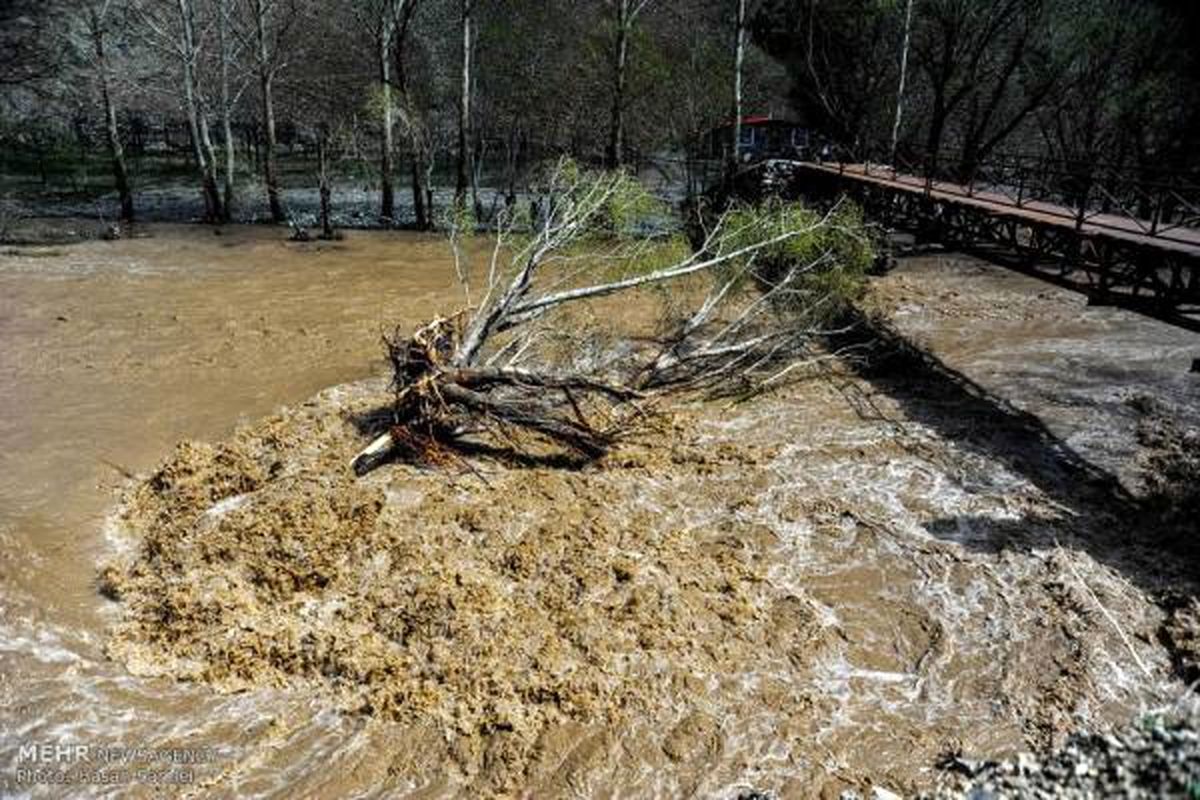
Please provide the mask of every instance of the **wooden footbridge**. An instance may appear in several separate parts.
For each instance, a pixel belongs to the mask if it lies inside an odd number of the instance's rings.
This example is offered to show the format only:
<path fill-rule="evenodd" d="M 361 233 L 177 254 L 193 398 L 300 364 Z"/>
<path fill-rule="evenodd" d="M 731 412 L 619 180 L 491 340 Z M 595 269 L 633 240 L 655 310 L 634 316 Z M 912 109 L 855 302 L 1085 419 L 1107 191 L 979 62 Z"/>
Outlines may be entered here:
<path fill-rule="evenodd" d="M 788 188 L 803 194 L 848 195 L 860 202 L 870 217 L 889 226 L 911 231 L 920 239 L 981 254 L 994 261 L 1086 293 L 1092 303 L 1122 306 L 1200 332 L 1200 188 L 1181 181 L 1133 180 L 1115 172 L 1105 173 L 1090 165 L 1085 169 L 1012 158 L 985 163 L 965 182 L 941 180 L 870 161 L 763 161 L 748 168 L 786 175 Z"/>

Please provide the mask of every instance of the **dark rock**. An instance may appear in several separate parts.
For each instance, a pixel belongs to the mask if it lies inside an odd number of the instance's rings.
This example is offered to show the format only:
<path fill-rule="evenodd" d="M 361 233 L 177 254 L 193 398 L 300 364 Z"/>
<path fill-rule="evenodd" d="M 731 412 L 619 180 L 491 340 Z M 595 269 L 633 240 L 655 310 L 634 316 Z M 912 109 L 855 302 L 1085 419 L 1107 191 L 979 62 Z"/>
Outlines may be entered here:
<path fill-rule="evenodd" d="M 1075 734 L 1057 751 L 1033 756 L 1023 753 L 1014 761 L 996 763 L 974 762 L 956 755 L 942 759 L 939 768 L 965 775 L 956 788 L 919 796 L 926 798 L 965 798 L 969 800 L 991 800 L 995 798 L 1088 798 L 1099 797 L 1200 799 L 1200 737 L 1195 719 L 1166 720 L 1155 716 L 1119 735 Z M 975 764 L 982 764 L 978 769 L 970 771 Z"/>

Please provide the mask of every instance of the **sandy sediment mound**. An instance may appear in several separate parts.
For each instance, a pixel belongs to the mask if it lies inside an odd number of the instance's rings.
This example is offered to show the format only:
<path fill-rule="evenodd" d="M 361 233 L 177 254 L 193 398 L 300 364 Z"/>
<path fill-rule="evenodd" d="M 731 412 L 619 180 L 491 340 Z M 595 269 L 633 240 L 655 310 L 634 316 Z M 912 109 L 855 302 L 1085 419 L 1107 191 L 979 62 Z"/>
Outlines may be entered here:
<path fill-rule="evenodd" d="M 532 464 L 522 467 L 487 466 L 486 483 L 476 475 L 430 472 L 400 465 L 355 481 L 347 465 L 364 438 L 352 422 L 388 400 L 380 383 L 330 390 L 305 406 L 270 418 L 215 446 L 184 442 L 153 475 L 127 492 L 119 519 L 133 546 L 101 573 L 102 588 L 124 606 L 107 651 L 137 674 L 171 676 L 234 691 L 261 686 L 310 688 L 326 693 L 343 709 L 438 729 L 465 778 L 484 772 L 486 784 L 497 790 L 522 779 L 546 730 L 562 723 L 609 726 L 632 714 L 643 716 L 670 709 L 678 690 L 701 691 L 705 682 L 768 656 L 799 667 L 818 651 L 823 634 L 813 604 L 768 582 L 764 552 L 774 542 L 771 530 L 729 522 L 687 531 L 657 504 L 655 491 L 679 469 L 702 475 L 709 464 L 757 457 L 751 449 L 674 446 L 632 446 L 602 467 L 573 471 Z M 668 756 L 687 745 L 673 740 L 662 745 Z M 723 503 L 719 493 L 700 502 Z"/>

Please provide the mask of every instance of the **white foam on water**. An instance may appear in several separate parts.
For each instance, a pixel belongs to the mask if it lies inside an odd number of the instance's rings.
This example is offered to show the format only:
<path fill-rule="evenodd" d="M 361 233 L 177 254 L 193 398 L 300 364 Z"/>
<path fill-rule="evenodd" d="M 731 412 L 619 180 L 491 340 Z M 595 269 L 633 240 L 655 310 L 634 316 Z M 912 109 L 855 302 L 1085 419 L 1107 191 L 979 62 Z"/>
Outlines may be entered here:
<path fill-rule="evenodd" d="M 240 494 L 221 499 L 203 512 L 203 516 L 212 519 L 219 518 L 229 512 L 240 508 L 246 504 L 250 498 L 250 494 Z"/>

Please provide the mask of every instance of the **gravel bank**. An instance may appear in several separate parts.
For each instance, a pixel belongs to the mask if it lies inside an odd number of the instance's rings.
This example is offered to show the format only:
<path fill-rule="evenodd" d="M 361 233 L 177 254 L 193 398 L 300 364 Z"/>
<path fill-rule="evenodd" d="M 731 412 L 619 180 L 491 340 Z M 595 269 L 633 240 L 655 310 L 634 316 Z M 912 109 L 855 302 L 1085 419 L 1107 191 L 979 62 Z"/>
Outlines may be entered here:
<path fill-rule="evenodd" d="M 972 800 L 998 800 L 1002 798 L 1051 798 L 1069 800 L 1088 798 L 1200 798 L 1200 737 L 1196 716 L 1184 719 L 1147 718 L 1138 725 L 1114 734 L 1077 734 L 1070 737 L 1063 747 L 1041 758 L 1022 753 L 1015 760 L 979 763 L 958 757 L 948 758 L 943 766 L 962 775 L 958 786 L 922 797 L 933 799 L 965 798 Z"/>

